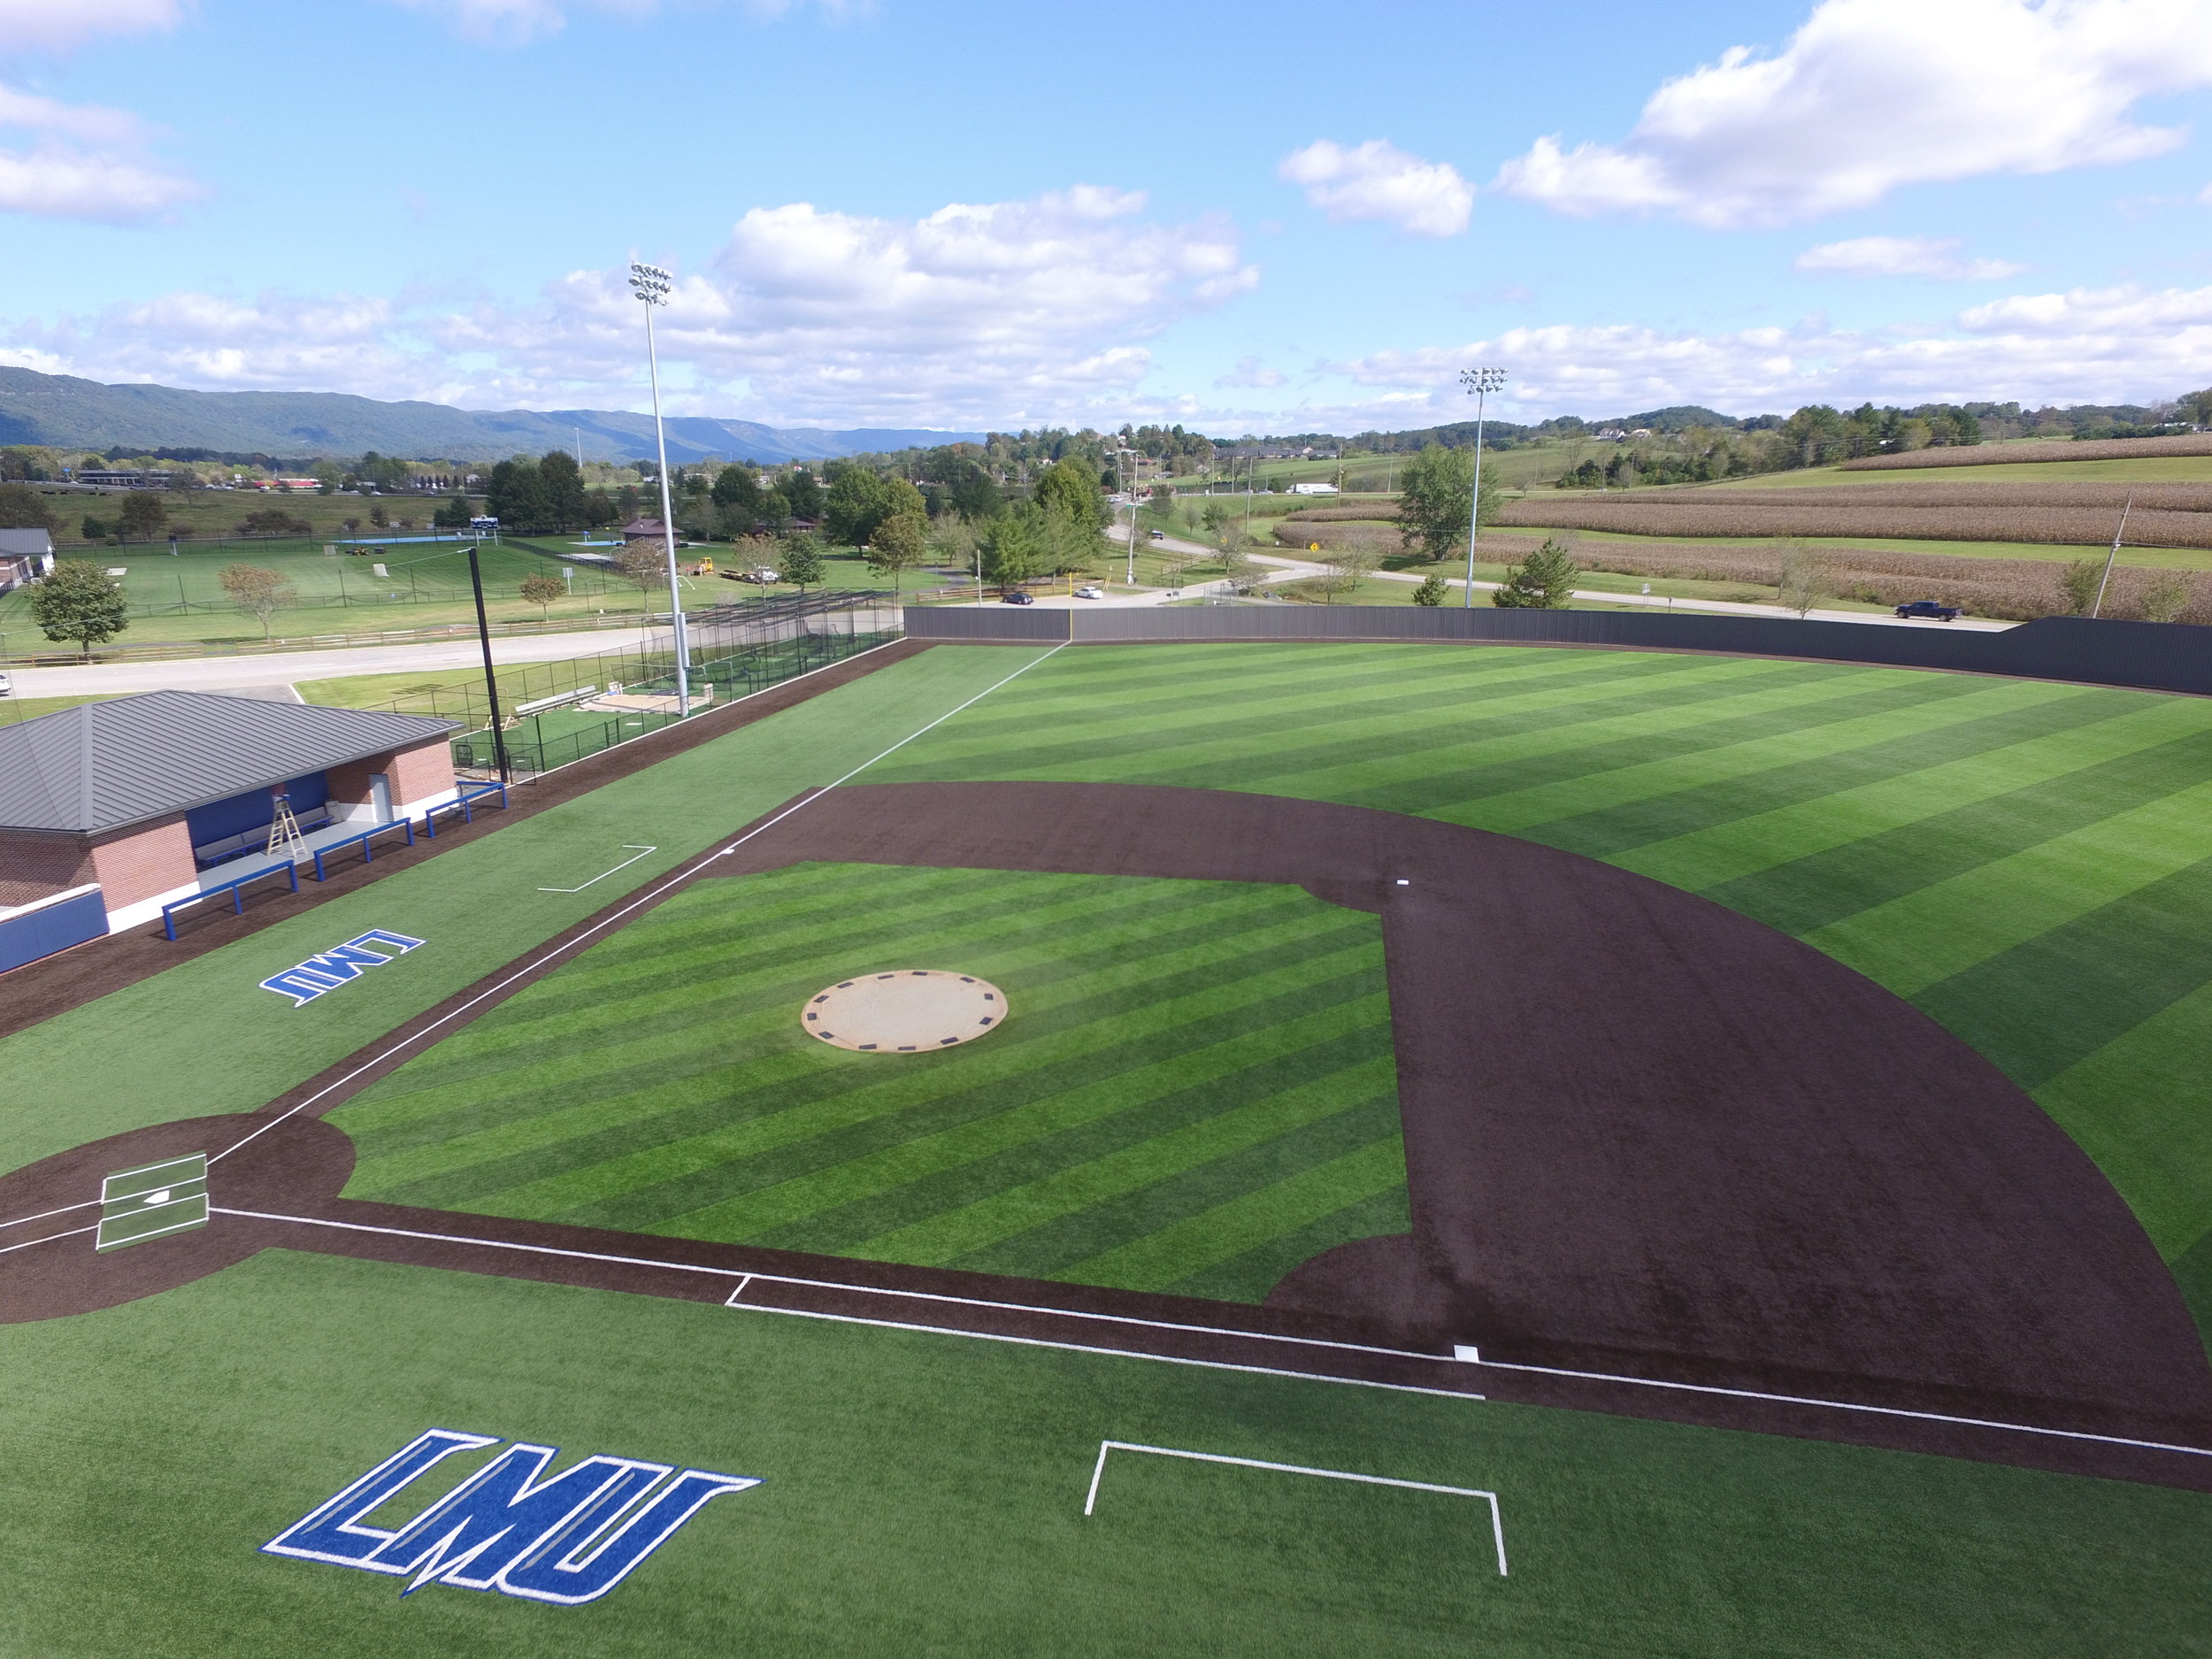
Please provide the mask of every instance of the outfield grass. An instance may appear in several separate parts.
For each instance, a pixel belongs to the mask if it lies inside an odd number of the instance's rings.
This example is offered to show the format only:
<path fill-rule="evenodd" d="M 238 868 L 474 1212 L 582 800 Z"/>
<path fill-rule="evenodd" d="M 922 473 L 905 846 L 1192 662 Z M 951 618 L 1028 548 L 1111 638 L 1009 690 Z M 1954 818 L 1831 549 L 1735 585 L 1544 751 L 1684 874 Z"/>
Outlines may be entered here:
<path fill-rule="evenodd" d="M 386 1078 L 332 1118 L 360 1148 L 349 1194 L 490 1214 L 1256 1302 L 1293 1267 L 1337 1243 L 1409 1227 L 1379 920 L 1287 887 L 1131 878 L 805 864 L 743 879 L 704 880 Z M 1015 1013 L 1002 1032 L 943 1053 L 910 1056 L 848 1052 L 809 1038 L 797 1011 L 823 986 L 868 972 L 925 964 L 974 973 L 1002 987 Z"/>
<path fill-rule="evenodd" d="M 2200 1654 L 2212 1607 L 2212 1502 L 2202 1495 L 1902 1454 L 1036 1348 L 276 1251 L 155 1300 L 0 1332 L 9 1455 L 0 1464 L 0 1538 L 17 1570 L 0 1609 L 0 1647 L 27 1658 L 361 1659 L 687 1659 L 690 1655 L 1850 1655 L 2172 1659 Z M 260 1545 L 432 1425 L 513 1439 L 761 1477 L 764 1485 L 712 1502 L 604 1601 L 570 1609 L 389 1578 L 257 1553 Z M 1497 1492 L 1511 1575 L 1497 1576 L 1486 1503 L 1476 1501 L 1117 1453 L 1091 1517 L 1080 1513 L 1100 1440 L 1109 1438 Z M 396 1525 L 447 1482 L 391 1506 Z"/>

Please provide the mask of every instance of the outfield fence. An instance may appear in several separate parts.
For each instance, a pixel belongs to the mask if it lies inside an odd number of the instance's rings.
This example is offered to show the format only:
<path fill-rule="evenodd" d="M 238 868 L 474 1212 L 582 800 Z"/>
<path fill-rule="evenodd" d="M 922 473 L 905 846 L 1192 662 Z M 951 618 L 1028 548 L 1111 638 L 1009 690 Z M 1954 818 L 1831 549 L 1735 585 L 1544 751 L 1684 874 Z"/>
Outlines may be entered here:
<path fill-rule="evenodd" d="M 904 631 L 915 639 L 1054 643 L 1335 640 L 1562 644 L 1723 653 L 1968 672 L 2212 695 L 2212 628 L 2182 624 L 2047 617 L 2001 631 L 1952 631 L 1939 624 L 1902 626 L 1728 616 L 1597 611 L 1365 606 L 1306 607 L 1227 604 L 1204 607 L 1040 611 L 1012 607 L 909 607 Z"/>
<path fill-rule="evenodd" d="M 664 625 L 640 648 L 500 671 L 504 745 L 511 771 L 521 779 L 555 769 L 666 727 L 682 718 L 672 709 L 606 706 L 611 698 L 672 698 L 678 690 L 672 630 Z M 685 617 L 691 659 L 687 678 L 694 715 L 865 651 L 902 635 L 900 615 L 887 595 L 868 591 L 841 591 L 778 597 L 709 608 Z M 393 698 L 386 706 L 395 712 L 427 714 L 459 721 L 466 728 L 452 741 L 454 764 L 465 772 L 488 772 L 498 764 L 488 696 L 481 682 L 457 682 Z M 558 705 L 517 716 L 515 709 L 542 702 Z"/>

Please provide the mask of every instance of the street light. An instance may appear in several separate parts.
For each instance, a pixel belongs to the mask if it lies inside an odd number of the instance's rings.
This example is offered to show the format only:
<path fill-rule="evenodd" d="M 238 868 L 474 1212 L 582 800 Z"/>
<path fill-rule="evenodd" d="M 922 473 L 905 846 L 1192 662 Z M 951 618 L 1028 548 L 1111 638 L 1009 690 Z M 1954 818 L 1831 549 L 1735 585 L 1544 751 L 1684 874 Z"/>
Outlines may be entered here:
<path fill-rule="evenodd" d="M 1124 493 L 1127 495 L 1130 518 L 1127 541 L 1127 567 L 1125 580 L 1126 585 L 1134 588 L 1134 557 L 1138 505 L 1136 467 L 1133 451 L 1124 447 L 1116 450 L 1118 482 L 1121 477 L 1123 456 L 1132 456 L 1129 481 L 1123 486 Z"/>
<path fill-rule="evenodd" d="M 628 280 L 634 293 L 646 308 L 649 368 L 657 443 L 659 483 L 672 609 L 680 718 L 688 716 L 687 644 L 680 591 L 664 430 L 662 419 L 653 320 L 653 310 L 666 303 L 672 282 L 669 273 L 657 267 L 633 261 Z"/>
<path fill-rule="evenodd" d="M 1478 434 L 1475 458 L 1464 608 L 1472 610 L 1475 577 L 1476 545 L 1479 532 L 1480 478 L 1483 447 L 1485 399 L 1488 394 L 1502 389 L 1507 377 L 1506 370 L 1495 367 L 1463 369 L 1459 377 L 1464 390 L 1478 398 Z"/>

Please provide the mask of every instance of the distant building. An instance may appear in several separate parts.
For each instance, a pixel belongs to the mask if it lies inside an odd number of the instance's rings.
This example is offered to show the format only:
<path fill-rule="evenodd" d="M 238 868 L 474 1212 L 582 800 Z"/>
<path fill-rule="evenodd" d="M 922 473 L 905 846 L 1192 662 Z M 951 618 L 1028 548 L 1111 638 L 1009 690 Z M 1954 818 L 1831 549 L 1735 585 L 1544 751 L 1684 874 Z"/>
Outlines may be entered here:
<path fill-rule="evenodd" d="M 0 592 L 4 592 L 50 572 L 54 564 L 54 553 L 50 533 L 43 529 L 0 529 Z"/>
<path fill-rule="evenodd" d="M 663 521 L 657 518 L 641 517 L 623 525 L 620 533 L 626 541 L 660 541 L 664 540 L 665 531 Z"/>
<path fill-rule="evenodd" d="M 1647 428 L 1638 428 L 1630 432 L 1627 435 L 1630 440 L 1640 440 L 1652 438 L 1655 434 L 1652 429 Z"/>
<path fill-rule="evenodd" d="M 320 490 L 322 481 L 312 477 L 250 480 L 250 488 L 260 490 L 272 490 L 280 487 L 295 490 Z"/>
<path fill-rule="evenodd" d="M 85 704 L 0 728 L 0 972 L 80 942 L 157 919 L 164 906 L 248 872 L 265 848 L 277 792 L 284 793 L 306 834 L 307 849 L 403 817 L 417 819 L 457 794 L 449 741 L 455 724 L 444 719 L 200 693 L 161 691 Z"/>
<path fill-rule="evenodd" d="M 172 474 L 165 470 L 79 470 L 74 480 L 80 484 L 134 489 L 165 489 L 170 488 Z"/>
<path fill-rule="evenodd" d="M 1623 429 L 1616 427 L 1606 427 L 1597 431 L 1594 435 L 1598 441 L 1616 442 L 1626 442 L 1630 434 Z"/>

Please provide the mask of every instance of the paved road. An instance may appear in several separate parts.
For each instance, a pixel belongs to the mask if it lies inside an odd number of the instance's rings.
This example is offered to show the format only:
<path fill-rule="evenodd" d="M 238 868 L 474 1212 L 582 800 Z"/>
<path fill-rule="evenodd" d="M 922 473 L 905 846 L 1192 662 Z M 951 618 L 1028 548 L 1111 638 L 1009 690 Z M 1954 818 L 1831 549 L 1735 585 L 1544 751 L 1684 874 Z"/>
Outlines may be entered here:
<path fill-rule="evenodd" d="M 373 674 L 480 668 L 481 647 L 472 639 L 430 643 L 280 653 L 254 657 L 225 657 L 70 667 L 26 668 L 11 671 L 16 696 L 28 698 L 139 692 L 160 689 L 214 690 L 288 685 L 300 681 Z M 516 637 L 492 641 L 494 661 L 504 664 L 563 660 L 602 652 L 641 649 L 666 630 L 608 629 L 584 633 Z"/>

